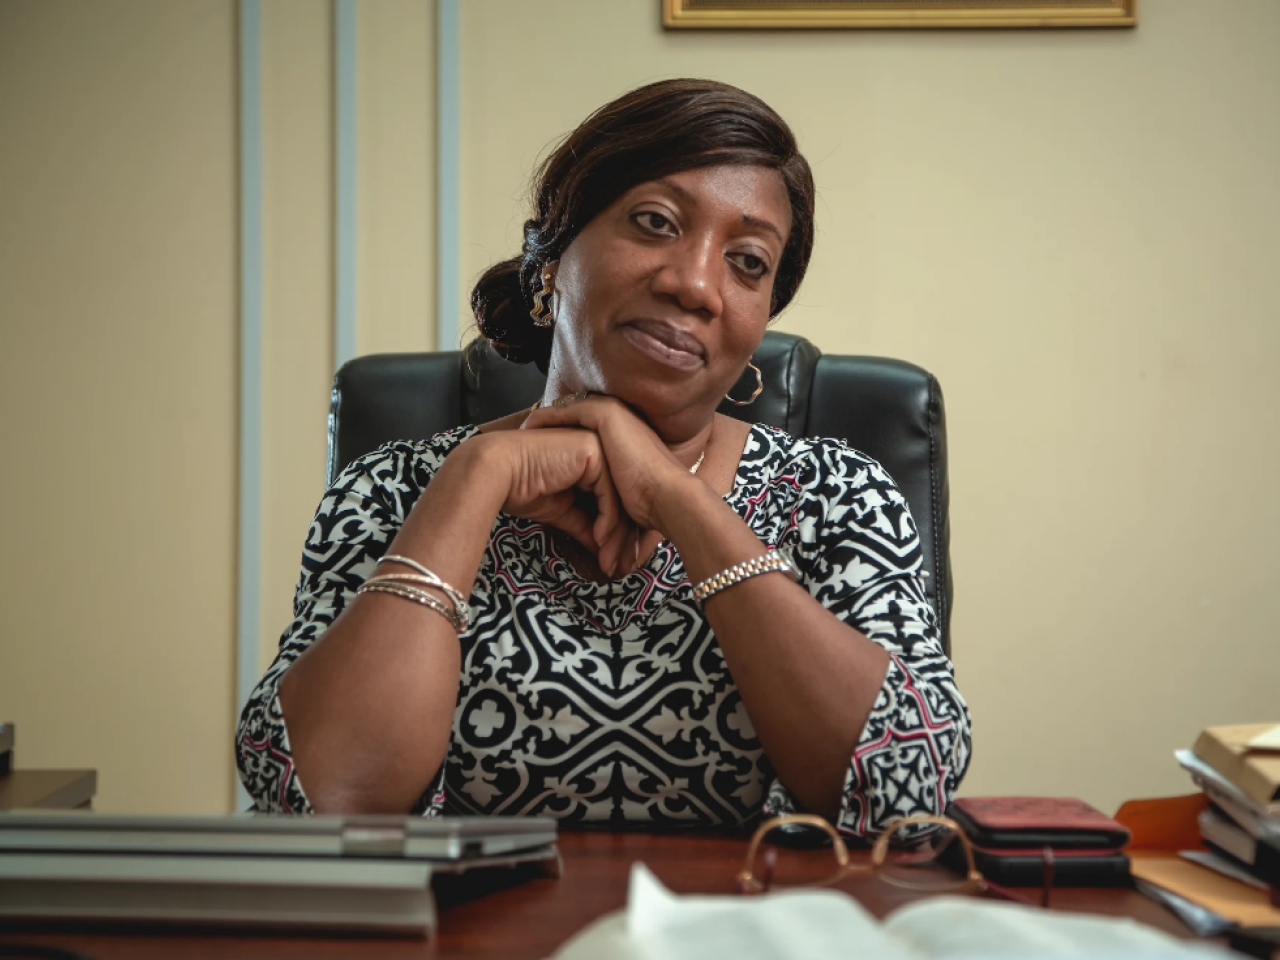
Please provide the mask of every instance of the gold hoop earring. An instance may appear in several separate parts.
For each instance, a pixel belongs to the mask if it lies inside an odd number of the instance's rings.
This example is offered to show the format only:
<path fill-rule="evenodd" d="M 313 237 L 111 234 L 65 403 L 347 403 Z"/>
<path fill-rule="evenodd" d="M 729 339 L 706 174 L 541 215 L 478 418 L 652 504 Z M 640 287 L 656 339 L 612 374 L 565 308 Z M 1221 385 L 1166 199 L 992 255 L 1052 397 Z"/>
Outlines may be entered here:
<path fill-rule="evenodd" d="M 734 398 L 729 394 L 725 394 L 725 399 L 734 404 L 740 406 L 744 406 L 752 404 L 763 390 L 763 383 L 760 369 L 750 362 L 746 365 L 755 373 L 757 384 L 755 389 L 749 398 L 745 401 L 741 401 Z"/>
<path fill-rule="evenodd" d="M 534 296 L 534 306 L 530 313 L 535 325 L 546 330 L 554 325 L 554 317 L 551 310 L 551 299 L 554 292 L 553 277 L 552 271 L 548 270 L 543 273 L 541 289 Z"/>

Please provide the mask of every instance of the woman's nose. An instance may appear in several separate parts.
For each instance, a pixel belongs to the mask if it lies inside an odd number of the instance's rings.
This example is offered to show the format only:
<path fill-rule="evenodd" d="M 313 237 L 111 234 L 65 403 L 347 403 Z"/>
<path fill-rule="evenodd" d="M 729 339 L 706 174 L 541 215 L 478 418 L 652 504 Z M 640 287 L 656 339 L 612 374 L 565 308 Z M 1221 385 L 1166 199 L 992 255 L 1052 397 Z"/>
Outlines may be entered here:
<path fill-rule="evenodd" d="M 721 308 L 720 284 L 723 272 L 722 260 L 709 242 L 675 244 L 664 251 L 666 255 L 652 279 L 652 289 L 655 294 L 671 298 L 685 311 L 704 314 L 709 317 L 719 315 Z"/>

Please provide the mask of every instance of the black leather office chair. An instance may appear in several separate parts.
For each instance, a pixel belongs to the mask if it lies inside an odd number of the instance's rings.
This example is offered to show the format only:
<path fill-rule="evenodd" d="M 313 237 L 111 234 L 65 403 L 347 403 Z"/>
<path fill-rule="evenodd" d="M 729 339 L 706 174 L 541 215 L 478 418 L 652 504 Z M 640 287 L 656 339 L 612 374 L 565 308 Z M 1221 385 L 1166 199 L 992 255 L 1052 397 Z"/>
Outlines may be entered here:
<path fill-rule="evenodd" d="M 882 463 L 905 494 L 922 538 L 927 591 L 941 624 L 943 645 L 948 654 L 952 588 L 949 559 L 948 485 L 943 398 L 938 381 L 924 369 L 898 360 L 860 356 L 823 356 L 814 345 L 799 336 L 769 331 L 753 358 L 762 371 L 764 390 L 754 403 L 743 408 L 724 402 L 719 411 L 742 420 L 776 426 L 795 436 L 838 437 Z M 533 364 L 515 365 L 499 357 L 485 341 L 478 339 L 459 352 L 369 355 L 347 362 L 335 376 L 329 417 L 328 472 L 330 483 L 350 461 L 393 439 L 419 439 L 465 423 L 484 423 L 531 405 L 542 394 L 544 378 Z M 748 396 L 756 384 L 750 371 L 732 392 L 734 396 Z"/>

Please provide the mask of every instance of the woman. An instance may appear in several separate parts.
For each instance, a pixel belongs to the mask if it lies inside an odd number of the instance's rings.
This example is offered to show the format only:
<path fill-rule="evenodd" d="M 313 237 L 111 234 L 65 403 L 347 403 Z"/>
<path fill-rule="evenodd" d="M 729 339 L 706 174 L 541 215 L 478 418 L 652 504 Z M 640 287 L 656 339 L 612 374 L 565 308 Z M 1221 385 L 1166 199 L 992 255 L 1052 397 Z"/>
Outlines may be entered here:
<path fill-rule="evenodd" d="M 294 811 L 538 814 L 617 825 L 730 825 L 800 808 L 827 816 L 845 831 L 863 835 L 900 816 L 943 810 L 968 765 L 969 722 L 920 580 L 921 551 L 905 501 L 880 465 L 834 440 L 802 440 L 715 414 L 718 403 L 747 367 L 769 321 L 790 302 L 805 272 L 813 241 L 813 179 L 788 127 L 768 106 L 741 90 L 711 81 L 675 80 L 644 86 L 601 108 L 562 143 L 541 169 L 522 255 L 488 270 L 471 298 L 482 333 L 507 357 L 547 372 L 546 393 L 534 409 L 421 441 L 390 444 L 350 465 L 323 499 L 306 541 L 293 623 L 241 718 L 238 755 L 242 777 L 260 808 Z"/>

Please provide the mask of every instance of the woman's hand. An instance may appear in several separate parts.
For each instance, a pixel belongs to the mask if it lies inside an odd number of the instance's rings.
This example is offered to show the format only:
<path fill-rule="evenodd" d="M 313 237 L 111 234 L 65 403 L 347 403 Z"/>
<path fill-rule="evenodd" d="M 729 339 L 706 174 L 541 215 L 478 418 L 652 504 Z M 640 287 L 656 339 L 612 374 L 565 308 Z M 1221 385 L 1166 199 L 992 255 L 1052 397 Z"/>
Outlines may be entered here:
<path fill-rule="evenodd" d="M 620 563 L 613 569 L 603 561 L 615 558 L 601 549 L 601 569 L 613 576 L 633 569 L 638 557 L 646 557 L 663 537 L 658 529 L 657 508 L 665 496 L 674 495 L 691 478 L 688 469 L 677 460 L 658 436 L 643 420 L 616 398 L 597 395 L 583 400 L 536 409 L 527 417 L 518 433 L 536 431 L 540 435 L 562 432 L 556 428 L 571 427 L 585 428 L 574 432 L 596 437 L 606 460 L 607 473 L 626 518 L 635 527 L 622 531 L 632 537 L 623 546 Z"/>
<path fill-rule="evenodd" d="M 474 438 L 458 449 L 473 446 L 472 452 L 482 457 L 486 474 L 503 478 L 506 491 L 501 511 L 560 529 L 595 554 L 606 571 L 605 561 L 613 565 L 624 545 L 635 537 L 634 525 L 621 508 L 599 436 L 591 431 L 572 429 L 552 429 L 533 434 L 516 431 L 499 431 Z"/>

